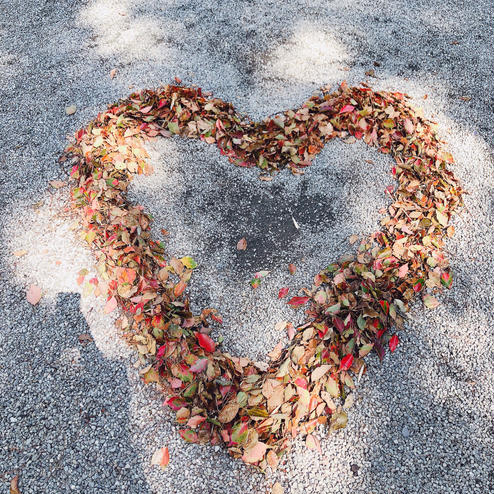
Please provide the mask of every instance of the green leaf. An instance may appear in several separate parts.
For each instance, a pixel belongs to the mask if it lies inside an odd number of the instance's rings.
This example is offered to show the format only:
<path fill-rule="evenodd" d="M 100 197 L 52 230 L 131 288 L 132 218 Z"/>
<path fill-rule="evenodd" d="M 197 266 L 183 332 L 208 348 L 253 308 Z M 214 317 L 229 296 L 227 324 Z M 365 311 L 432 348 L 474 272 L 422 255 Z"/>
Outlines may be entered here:
<path fill-rule="evenodd" d="M 179 128 L 178 124 L 175 122 L 168 122 L 167 129 L 174 134 L 179 134 L 180 131 Z"/>
<path fill-rule="evenodd" d="M 248 398 L 246 393 L 242 391 L 240 391 L 237 395 L 237 397 L 236 398 L 238 403 L 241 408 L 245 406 L 247 403 Z"/>
<path fill-rule="evenodd" d="M 190 269 L 194 269 L 197 267 L 197 263 L 193 258 L 189 256 L 185 256 L 180 259 L 181 261 L 184 265 L 185 266 Z"/>
<path fill-rule="evenodd" d="M 329 394 L 334 398 L 340 396 L 340 392 L 338 383 L 333 379 L 334 378 L 329 377 L 326 384 L 326 389 Z"/>

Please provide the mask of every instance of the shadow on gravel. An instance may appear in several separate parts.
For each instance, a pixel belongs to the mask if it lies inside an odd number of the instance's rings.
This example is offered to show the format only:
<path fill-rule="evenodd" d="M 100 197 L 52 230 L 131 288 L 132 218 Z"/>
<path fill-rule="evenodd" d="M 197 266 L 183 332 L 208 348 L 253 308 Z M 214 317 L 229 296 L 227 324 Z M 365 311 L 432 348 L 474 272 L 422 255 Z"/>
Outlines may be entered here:
<path fill-rule="evenodd" d="M 79 341 L 79 336 L 89 334 L 89 329 L 79 309 L 80 295 L 59 294 L 55 306 L 41 304 L 32 308 L 25 299 L 24 292 L 18 290 L 1 303 L 18 307 L 8 322 L 10 326 L 24 326 L 25 332 L 2 333 L 0 378 L 2 405 L 0 409 L 0 427 L 2 438 L 0 473 L 4 473 L 3 480 L 9 481 L 16 472 L 20 478 L 21 493 L 49 493 L 76 492 L 99 493 L 144 493 L 149 491 L 138 454 L 133 448 L 128 429 L 128 412 L 130 396 L 126 374 L 127 362 L 105 359 L 93 342 Z"/>
<path fill-rule="evenodd" d="M 491 463 L 485 460 L 491 456 L 494 439 L 494 431 L 491 414 L 485 410 L 479 410 L 474 398 L 482 391 L 479 379 L 473 380 L 466 370 L 461 368 L 454 362 L 446 361 L 438 348 L 432 346 L 422 338 L 422 328 L 413 329 L 413 323 L 400 350 L 408 352 L 406 356 L 397 353 L 381 366 L 375 361 L 364 387 L 372 387 L 372 393 L 367 393 L 361 388 L 365 396 L 360 404 L 380 419 L 368 432 L 373 435 L 370 448 L 366 456 L 368 466 L 361 471 L 377 494 L 389 494 L 397 492 L 404 494 L 426 493 L 460 494 L 466 491 L 481 494 L 492 492 L 494 485 L 494 470 Z M 465 478 L 466 471 L 470 484 L 459 483 L 460 478 Z"/>

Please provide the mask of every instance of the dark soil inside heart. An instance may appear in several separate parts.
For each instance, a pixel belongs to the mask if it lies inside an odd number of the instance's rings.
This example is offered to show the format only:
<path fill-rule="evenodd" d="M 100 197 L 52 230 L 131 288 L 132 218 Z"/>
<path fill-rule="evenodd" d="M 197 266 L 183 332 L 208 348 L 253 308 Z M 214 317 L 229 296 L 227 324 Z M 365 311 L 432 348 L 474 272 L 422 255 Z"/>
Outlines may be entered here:
<path fill-rule="evenodd" d="M 321 194 L 308 194 L 306 183 L 302 183 L 300 194 L 287 201 L 281 185 L 277 185 L 266 191 L 260 186 L 258 195 L 250 196 L 251 190 L 245 187 L 238 187 L 238 193 L 231 193 L 227 190 L 224 199 L 228 206 L 224 216 L 225 229 L 229 232 L 239 231 L 240 237 L 246 237 L 248 249 L 237 252 L 231 267 L 241 276 L 245 277 L 261 269 L 271 270 L 286 267 L 282 266 L 287 259 L 283 252 L 290 251 L 297 257 L 304 256 L 300 249 L 301 224 L 306 229 L 313 231 L 320 229 L 330 230 L 335 223 L 331 205 L 332 201 L 330 197 L 326 197 Z M 225 239 L 213 239 L 211 249 L 219 249 Z M 226 239 L 229 244 L 234 245 L 238 239 L 230 234 L 230 238 Z M 243 226 L 245 233 L 239 230 L 239 225 Z M 242 208 L 244 204 L 249 204 L 249 208 Z"/>

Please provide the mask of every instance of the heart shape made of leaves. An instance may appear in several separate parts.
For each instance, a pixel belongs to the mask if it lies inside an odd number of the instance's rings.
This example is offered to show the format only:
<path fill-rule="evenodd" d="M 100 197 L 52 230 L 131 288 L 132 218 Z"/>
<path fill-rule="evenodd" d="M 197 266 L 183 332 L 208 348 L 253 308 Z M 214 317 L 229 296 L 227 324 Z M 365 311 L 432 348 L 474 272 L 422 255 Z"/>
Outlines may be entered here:
<path fill-rule="evenodd" d="M 310 434 L 321 424 L 328 423 L 332 431 L 346 426 L 347 417 L 341 403 L 349 389 L 355 386 L 352 376 L 363 373 L 365 356 L 374 349 L 382 360 L 387 345 L 394 351 L 399 339 L 388 332 L 393 327 L 400 329 L 411 298 L 422 292 L 425 305 L 432 309 L 439 302 L 429 293 L 451 285 L 452 278 L 443 249 L 445 237 L 453 234 L 454 228 L 448 224 L 453 213 L 462 203 L 462 188 L 447 166 L 454 161 L 437 136 L 432 123 L 418 114 L 410 105 L 405 94 L 373 91 L 369 86 L 348 87 L 344 82 L 336 92 L 313 96 L 300 107 L 255 123 L 236 112 L 231 104 L 203 95 L 201 89 L 175 85 L 135 93 L 99 114 L 87 127 L 78 131 L 60 160 L 72 163 L 72 198 L 75 209 L 80 213 L 82 236 L 95 250 L 101 282 L 99 290 L 107 294 L 106 311 L 120 307 L 125 315 L 118 321 L 126 339 L 136 347 L 144 367 L 141 371 L 145 382 L 156 382 L 167 396 L 165 403 L 175 410 L 181 436 L 188 442 L 217 444 L 224 443 L 232 455 L 260 468 L 274 467 L 297 434 L 306 434 L 308 447 L 317 447 L 317 440 Z M 201 139 L 217 146 L 222 154 L 239 166 L 260 168 L 262 180 L 285 166 L 298 175 L 332 138 L 361 139 L 396 158 L 392 171 L 398 185 L 385 190 L 393 199 L 379 231 L 362 241 L 356 252 L 327 267 L 315 276 L 313 286 L 288 302 L 294 307 L 306 307 L 306 323 L 295 330 L 286 349 L 277 348 L 267 369 L 243 357 L 234 357 L 220 350 L 210 335 L 210 323 L 223 323 L 215 309 L 204 309 L 198 316 L 191 313 L 185 291 L 196 263 L 192 258 L 166 259 L 163 244 L 150 239 L 150 218 L 140 206 L 131 205 L 124 196 L 134 173 L 151 173 L 143 146 L 144 138 L 177 136 Z"/>

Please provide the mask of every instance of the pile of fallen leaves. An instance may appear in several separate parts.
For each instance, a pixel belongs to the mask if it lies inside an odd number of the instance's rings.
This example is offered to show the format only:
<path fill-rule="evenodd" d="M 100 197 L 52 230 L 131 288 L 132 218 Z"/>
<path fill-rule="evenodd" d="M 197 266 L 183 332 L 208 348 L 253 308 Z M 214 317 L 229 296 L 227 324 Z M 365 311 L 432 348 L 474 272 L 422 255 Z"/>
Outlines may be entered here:
<path fill-rule="evenodd" d="M 256 123 L 237 113 L 231 104 L 202 94 L 201 89 L 172 86 L 135 93 L 99 114 L 87 127 L 78 131 L 61 159 L 72 163 L 73 205 L 80 212 L 82 237 L 93 247 L 98 260 L 98 291 L 107 294 L 107 313 L 120 306 L 124 314 L 118 322 L 127 340 L 138 349 L 144 382 L 156 382 L 167 396 L 165 403 L 175 411 L 183 440 L 195 443 L 225 444 L 230 454 L 260 468 L 275 467 L 292 438 L 304 434 L 308 448 L 319 449 L 317 438 L 311 433 L 321 424 L 328 424 L 332 431 L 346 426 L 349 391 L 355 387 L 354 379 L 365 370 L 363 357 L 374 349 L 382 360 L 387 347 L 394 351 L 399 337 L 389 335 L 390 328 L 400 328 L 410 300 L 420 294 L 428 308 L 439 304 L 433 293 L 452 285 L 452 277 L 443 251 L 444 239 L 455 232 L 449 221 L 453 212 L 461 203 L 462 188 L 447 167 L 454 160 L 437 137 L 433 125 L 409 105 L 405 94 L 374 91 L 368 87 L 348 87 L 345 83 L 335 92 L 312 97 L 298 108 Z M 223 323 L 214 309 L 205 309 L 199 314 L 192 314 L 185 291 L 196 264 L 192 258 L 167 258 L 163 244 L 150 237 L 150 216 L 139 206 L 129 204 L 125 195 L 134 173 L 152 173 L 143 144 L 147 138 L 177 136 L 198 138 L 216 146 L 237 166 L 260 168 L 262 180 L 285 167 L 300 175 L 327 142 L 336 137 L 349 141 L 359 139 L 396 158 L 392 173 L 398 183 L 385 191 L 393 198 L 378 232 L 361 242 L 356 252 L 332 264 L 315 276 L 312 288 L 302 290 L 288 302 L 294 307 L 306 307 L 307 322 L 290 333 L 289 346 L 273 350 L 267 369 L 243 357 L 234 357 L 221 351 L 210 335 L 212 325 Z"/>

